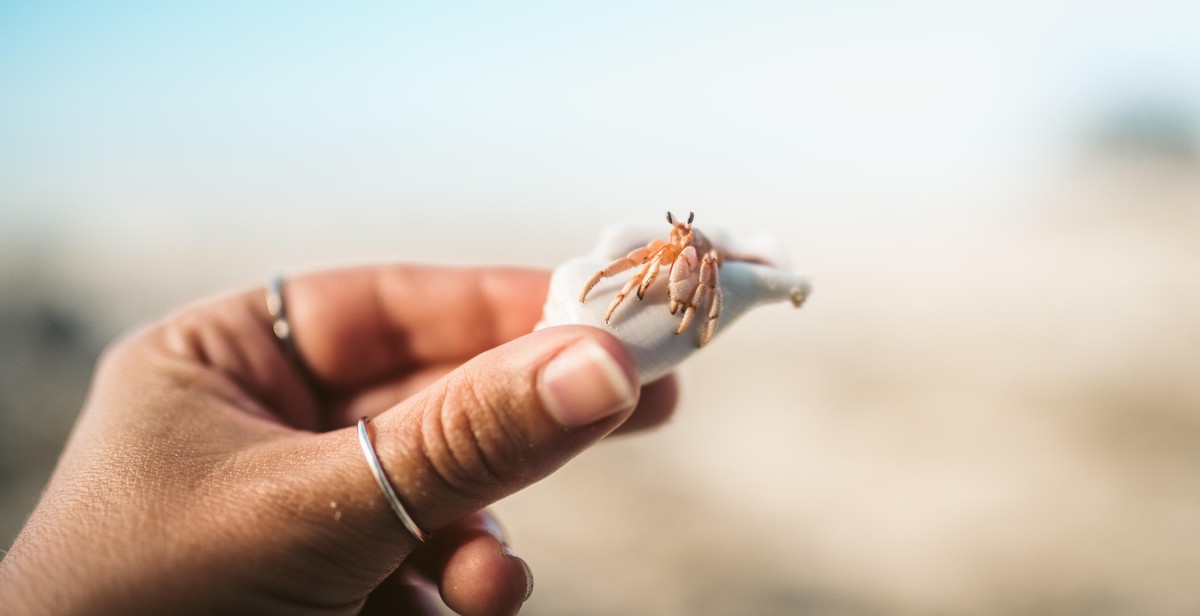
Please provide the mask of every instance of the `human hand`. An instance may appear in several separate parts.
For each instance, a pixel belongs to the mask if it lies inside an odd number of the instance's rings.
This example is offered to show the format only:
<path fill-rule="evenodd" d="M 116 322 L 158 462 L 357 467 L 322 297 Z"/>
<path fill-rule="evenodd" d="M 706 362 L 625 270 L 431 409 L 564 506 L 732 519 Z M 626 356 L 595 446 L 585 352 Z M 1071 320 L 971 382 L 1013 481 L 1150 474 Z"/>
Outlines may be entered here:
<path fill-rule="evenodd" d="M 464 615 L 509 614 L 519 609 L 532 585 L 526 564 L 505 549 L 501 530 L 483 507 L 538 480 L 610 432 L 636 430 L 663 422 L 675 405 L 675 381 L 666 378 L 639 391 L 633 361 L 617 340 L 600 329 L 567 325 L 529 333 L 538 318 L 548 279 L 541 271 L 461 270 L 399 266 L 322 273 L 291 279 L 284 291 L 300 369 L 274 336 L 261 289 L 188 308 L 115 344 L 99 362 L 91 394 L 41 502 L 0 567 L 0 604 L 10 613 L 252 612 L 297 614 L 432 613 L 430 583 L 438 587 L 445 604 Z M 420 544 L 405 530 L 382 496 L 359 447 L 353 425 L 359 416 L 371 416 L 375 447 L 394 487 L 419 526 L 434 535 Z"/>

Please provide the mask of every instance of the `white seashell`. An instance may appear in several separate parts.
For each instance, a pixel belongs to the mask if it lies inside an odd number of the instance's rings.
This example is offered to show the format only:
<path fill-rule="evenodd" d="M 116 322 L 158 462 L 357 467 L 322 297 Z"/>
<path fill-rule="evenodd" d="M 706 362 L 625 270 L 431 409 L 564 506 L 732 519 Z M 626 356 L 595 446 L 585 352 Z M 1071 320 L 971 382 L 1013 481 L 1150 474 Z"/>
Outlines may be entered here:
<path fill-rule="evenodd" d="M 698 314 L 688 330 L 676 335 L 682 315 L 669 312 L 666 267 L 642 300 L 632 293 L 614 313 L 610 325 L 603 320 L 607 308 L 621 288 L 635 274 L 635 269 L 602 280 L 590 293 L 585 304 L 579 301 L 580 292 L 591 277 L 616 259 L 654 239 L 662 239 L 670 228 L 661 223 L 616 223 L 606 229 L 591 254 L 567 260 L 553 272 L 542 319 L 537 328 L 568 324 L 582 324 L 605 328 L 623 342 L 636 361 L 642 383 L 647 383 L 665 375 L 698 349 L 698 335 L 706 315 Z M 786 257 L 779 242 L 768 236 L 736 238 L 724 230 L 704 227 L 702 231 L 718 249 L 757 257 L 774 265 L 727 261 L 720 267 L 720 286 L 724 295 L 724 302 L 716 332 L 718 336 L 753 306 L 790 300 L 798 308 L 811 291 L 807 278 L 787 270 Z"/>

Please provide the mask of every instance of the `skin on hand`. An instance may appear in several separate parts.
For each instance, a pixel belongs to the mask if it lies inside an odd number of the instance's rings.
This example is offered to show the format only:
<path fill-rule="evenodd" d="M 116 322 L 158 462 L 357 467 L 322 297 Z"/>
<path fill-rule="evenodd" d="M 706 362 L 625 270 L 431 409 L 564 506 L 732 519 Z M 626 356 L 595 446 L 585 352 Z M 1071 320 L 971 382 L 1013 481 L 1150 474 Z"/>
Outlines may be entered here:
<path fill-rule="evenodd" d="M 617 340 L 597 328 L 570 326 L 531 332 L 546 293 L 546 273 L 520 270 L 460 270 L 397 266 L 321 273 L 289 280 L 284 292 L 301 369 L 274 338 L 261 289 L 191 307 L 125 338 L 107 351 L 96 371 L 91 394 L 41 502 L 0 566 L 0 604 L 11 614 L 248 612 L 286 614 L 435 613 L 436 598 L 467 616 L 516 613 L 532 588 L 528 566 L 511 552 L 487 505 L 544 477 L 607 434 L 649 428 L 667 419 L 676 402 L 676 387 L 670 376 L 639 390 L 633 361 Z M 364 415 L 372 418 L 376 451 L 410 514 L 433 537 L 421 545 L 406 532 L 378 490 L 356 440 L 353 423 Z"/>

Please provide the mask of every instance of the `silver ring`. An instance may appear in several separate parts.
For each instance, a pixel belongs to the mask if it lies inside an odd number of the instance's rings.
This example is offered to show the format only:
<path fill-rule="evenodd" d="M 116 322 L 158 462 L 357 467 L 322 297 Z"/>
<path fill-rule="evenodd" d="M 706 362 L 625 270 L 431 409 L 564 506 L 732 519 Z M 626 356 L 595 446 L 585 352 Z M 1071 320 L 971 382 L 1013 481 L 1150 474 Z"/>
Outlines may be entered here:
<path fill-rule="evenodd" d="M 405 509 L 400 499 L 385 474 L 370 438 L 367 428 L 368 417 L 362 417 L 357 422 L 358 439 L 367 462 L 378 484 L 390 506 L 408 531 L 420 542 L 425 542 L 429 535 L 422 531 Z"/>
<path fill-rule="evenodd" d="M 290 356 L 295 360 L 294 340 L 284 301 L 283 291 L 284 283 L 284 275 L 278 272 L 271 275 L 268 281 L 266 293 L 266 303 L 268 311 L 273 320 L 272 329 L 275 336 L 282 344 Z"/>

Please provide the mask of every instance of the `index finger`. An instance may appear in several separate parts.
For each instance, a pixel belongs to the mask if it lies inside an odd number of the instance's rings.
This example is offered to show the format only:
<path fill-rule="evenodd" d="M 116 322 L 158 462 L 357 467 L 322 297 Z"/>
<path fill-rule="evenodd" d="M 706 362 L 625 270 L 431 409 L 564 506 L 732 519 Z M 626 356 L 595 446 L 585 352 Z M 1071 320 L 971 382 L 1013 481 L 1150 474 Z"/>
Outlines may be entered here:
<path fill-rule="evenodd" d="M 399 265 L 321 272 L 287 280 L 284 295 L 297 351 L 306 367 L 319 382 L 330 387 L 359 387 L 425 364 L 460 361 L 532 331 L 539 318 L 546 295 L 549 275 L 543 271 L 520 269 L 476 269 Z"/>

